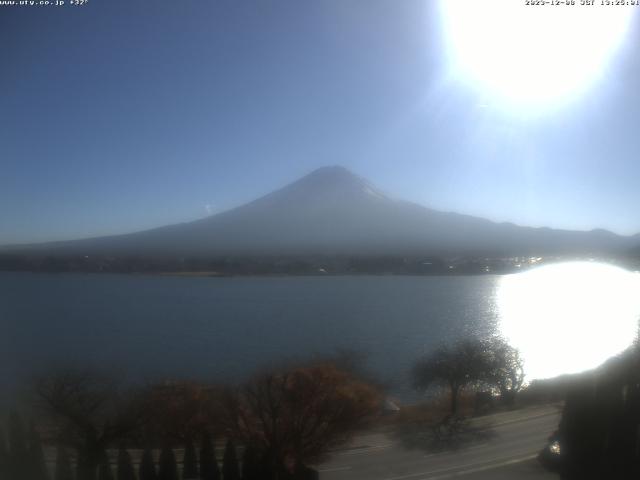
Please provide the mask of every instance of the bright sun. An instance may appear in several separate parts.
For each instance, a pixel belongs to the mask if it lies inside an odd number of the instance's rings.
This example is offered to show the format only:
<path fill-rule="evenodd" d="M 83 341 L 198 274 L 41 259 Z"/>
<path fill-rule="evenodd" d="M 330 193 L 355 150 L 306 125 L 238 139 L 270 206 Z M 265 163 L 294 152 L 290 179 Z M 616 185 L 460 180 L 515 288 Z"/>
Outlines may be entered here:
<path fill-rule="evenodd" d="M 580 93 L 606 72 L 607 62 L 622 42 L 629 27 L 633 9 L 629 7 L 609 7 L 601 5 L 599 0 L 593 6 L 581 5 L 579 0 L 572 6 L 527 6 L 524 0 L 441 0 L 440 8 L 453 76 L 516 105 L 538 105 L 566 100 Z"/>
<path fill-rule="evenodd" d="M 636 335 L 640 313 L 640 274 L 627 271 L 610 265 L 587 262 L 574 262 L 540 267 L 523 273 L 505 276 L 501 278 L 497 293 L 501 333 L 511 344 L 519 349 L 523 357 L 528 379 L 547 378 L 567 373 L 575 373 L 596 367 L 612 356 L 622 351 L 632 343 Z"/>

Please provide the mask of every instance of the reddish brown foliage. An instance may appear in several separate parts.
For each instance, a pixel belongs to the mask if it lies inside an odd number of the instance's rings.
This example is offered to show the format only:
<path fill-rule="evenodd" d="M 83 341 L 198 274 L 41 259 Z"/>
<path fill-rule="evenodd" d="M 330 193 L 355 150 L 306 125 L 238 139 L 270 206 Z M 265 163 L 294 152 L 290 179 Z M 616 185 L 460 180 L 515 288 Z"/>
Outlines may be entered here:
<path fill-rule="evenodd" d="M 332 449 L 347 441 L 357 429 L 362 427 L 379 411 L 381 398 L 376 390 L 331 364 L 324 363 L 295 369 L 282 373 L 267 373 L 256 377 L 243 388 L 228 396 L 227 406 L 232 424 L 231 429 L 245 444 L 253 446 L 264 454 L 265 460 L 274 468 L 292 462 L 306 464 L 319 461 Z"/>

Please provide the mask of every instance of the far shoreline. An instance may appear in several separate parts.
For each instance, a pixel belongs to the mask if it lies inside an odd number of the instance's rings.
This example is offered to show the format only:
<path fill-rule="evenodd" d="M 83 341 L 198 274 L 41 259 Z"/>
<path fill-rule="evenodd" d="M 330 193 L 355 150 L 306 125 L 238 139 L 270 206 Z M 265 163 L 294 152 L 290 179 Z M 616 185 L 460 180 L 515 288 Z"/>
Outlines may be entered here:
<path fill-rule="evenodd" d="M 560 256 L 510 257 L 412 257 L 392 256 L 370 257 L 275 257 L 200 259 L 166 259 L 146 258 L 58 257 L 7 259 L 3 263 L 0 255 L 0 272 L 112 274 L 146 275 L 159 277 L 166 276 L 190 278 L 273 277 L 315 277 L 370 276 L 444 277 L 494 275 L 507 275 L 525 272 L 543 266 L 561 263 L 583 262 L 608 264 L 634 272 L 640 271 L 640 258 L 630 257 L 575 255 Z"/>

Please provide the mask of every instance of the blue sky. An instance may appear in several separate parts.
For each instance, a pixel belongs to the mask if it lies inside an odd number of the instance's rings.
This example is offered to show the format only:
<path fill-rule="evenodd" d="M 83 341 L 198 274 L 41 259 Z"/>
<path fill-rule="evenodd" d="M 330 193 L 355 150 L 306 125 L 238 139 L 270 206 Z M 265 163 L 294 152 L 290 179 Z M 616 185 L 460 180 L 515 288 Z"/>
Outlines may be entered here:
<path fill-rule="evenodd" d="M 447 76 L 449 54 L 435 1 L 324 0 L 319 2 L 182 0 L 178 1 L 92 0 L 84 7 L 0 7 L 0 197 L 0 244 L 52 240 L 121 233 L 199 218 L 251 200 L 324 165 L 342 164 L 393 195 L 436 208 L 529 225 L 584 229 L 603 227 L 622 234 L 640 233 L 640 162 L 637 155 L 640 150 L 640 62 L 636 18 L 623 45 L 607 65 L 606 73 L 576 99 L 535 113 L 504 109 L 480 91 Z"/>

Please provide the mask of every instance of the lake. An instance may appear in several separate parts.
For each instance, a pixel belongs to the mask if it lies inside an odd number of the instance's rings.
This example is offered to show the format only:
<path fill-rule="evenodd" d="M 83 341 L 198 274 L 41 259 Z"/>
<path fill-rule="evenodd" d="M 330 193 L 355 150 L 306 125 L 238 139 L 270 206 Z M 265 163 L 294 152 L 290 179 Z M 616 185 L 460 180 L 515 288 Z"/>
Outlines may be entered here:
<path fill-rule="evenodd" d="M 109 366 L 133 379 L 152 379 L 181 376 L 219 380 L 238 380 L 260 368 L 289 359 L 330 354 L 341 348 L 367 354 L 367 368 L 383 381 L 388 383 L 395 394 L 407 398 L 412 395 L 409 373 L 414 360 L 441 342 L 459 337 L 487 334 L 496 323 L 498 315 L 495 299 L 500 277 L 491 275 L 430 277 L 408 276 L 266 277 L 196 278 L 171 276 L 12 273 L 0 271 L 0 320 L 2 328 L 0 371 L 9 385 L 54 365 Z"/>
<path fill-rule="evenodd" d="M 1 327 L 0 372 L 7 387 L 50 367 L 70 365 L 108 367 L 132 380 L 154 380 L 181 377 L 219 381 L 239 381 L 261 368 L 346 350 L 365 355 L 367 369 L 401 399 L 417 398 L 411 387 L 410 370 L 415 360 L 441 343 L 460 338 L 485 335 L 498 331 L 521 352 L 529 380 L 592 369 L 631 344 L 636 336 L 640 314 L 640 274 L 611 265 L 588 262 L 569 262 L 540 266 L 514 275 L 444 276 L 343 276 L 202 278 L 171 276 L 129 275 L 0 273 L 0 317 Z"/>

